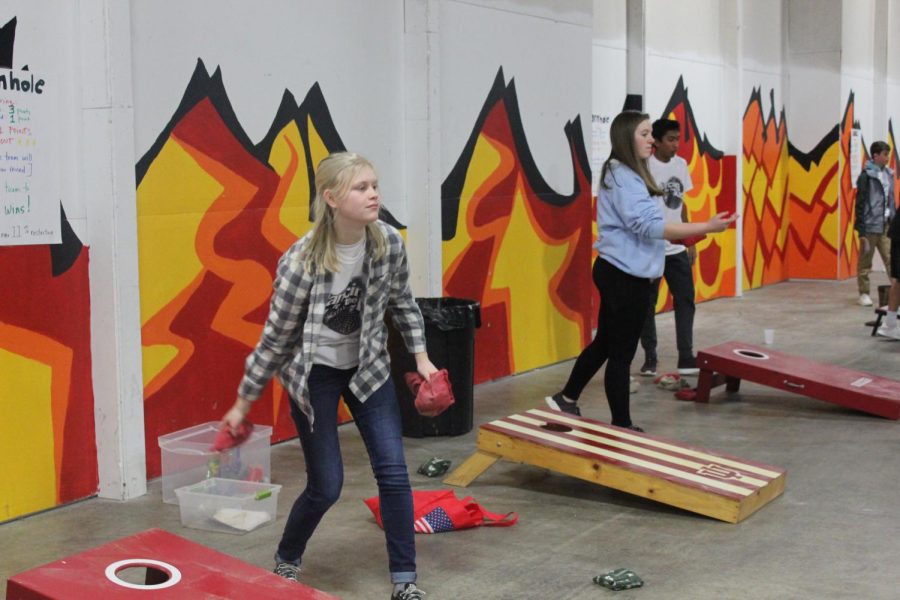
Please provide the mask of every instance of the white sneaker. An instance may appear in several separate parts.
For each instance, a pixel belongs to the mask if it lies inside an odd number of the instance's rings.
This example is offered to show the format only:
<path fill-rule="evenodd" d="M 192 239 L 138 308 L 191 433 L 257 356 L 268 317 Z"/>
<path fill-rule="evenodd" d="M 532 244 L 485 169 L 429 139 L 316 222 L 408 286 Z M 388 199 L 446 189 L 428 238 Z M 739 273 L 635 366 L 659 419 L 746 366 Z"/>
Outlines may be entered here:
<path fill-rule="evenodd" d="M 894 327 L 889 327 L 885 325 L 881 325 L 876 332 L 879 336 L 900 340 L 900 325 L 895 324 Z"/>
<path fill-rule="evenodd" d="M 873 302 L 871 298 L 868 294 L 863 293 L 859 295 L 858 302 L 860 306 L 868 307 L 873 305 Z"/>

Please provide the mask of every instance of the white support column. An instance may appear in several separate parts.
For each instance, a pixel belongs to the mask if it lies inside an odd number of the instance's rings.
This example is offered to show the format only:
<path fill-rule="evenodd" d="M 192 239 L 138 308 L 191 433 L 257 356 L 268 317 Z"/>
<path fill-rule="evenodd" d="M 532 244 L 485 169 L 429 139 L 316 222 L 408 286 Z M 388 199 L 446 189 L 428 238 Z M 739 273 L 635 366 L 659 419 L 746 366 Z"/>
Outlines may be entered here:
<path fill-rule="evenodd" d="M 638 95 L 642 98 L 643 106 L 646 107 L 646 60 L 647 54 L 645 28 L 646 20 L 646 0 L 627 0 L 626 17 L 627 41 L 627 64 L 626 93 L 630 95 Z"/>
<path fill-rule="evenodd" d="M 735 75 L 736 79 L 734 87 L 735 93 L 730 109 L 726 110 L 725 114 L 733 114 L 735 118 L 729 119 L 737 134 L 735 175 L 736 207 L 739 218 L 736 224 L 736 244 L 735 296 L 739 297 L 743 296 L 743 211 L 744 198 L 743 187 L 743 127 L 744 103 L 747 99 L 743 97 L 744 90 L 743 31 L 744 11 L 743 0 L 735 0 L 734 10 L 735 14 L 734 28 L 735 68 Z"/>
<path fill-rule="evenodd" d="M 412 289 L 416 296 L 440 296 L 442 291 L 441 192 L 440 71 L 439 1 L 435 0 L 404 0 L 404 38 L 405 186 L 409 231 L 407 246 L 410 262 Z"/>
<path fill-rule="evenodd" d="M 138 275 L 132 86 L 131 75 L 131 36 L 130 3 L 117 0 L 78 0 L 81 98 L 81 150 L 82 194 L 85 199 L 90 246 L 91 338 L 100 497 L 125 500 L 146 493 L 146 475 Z"/>

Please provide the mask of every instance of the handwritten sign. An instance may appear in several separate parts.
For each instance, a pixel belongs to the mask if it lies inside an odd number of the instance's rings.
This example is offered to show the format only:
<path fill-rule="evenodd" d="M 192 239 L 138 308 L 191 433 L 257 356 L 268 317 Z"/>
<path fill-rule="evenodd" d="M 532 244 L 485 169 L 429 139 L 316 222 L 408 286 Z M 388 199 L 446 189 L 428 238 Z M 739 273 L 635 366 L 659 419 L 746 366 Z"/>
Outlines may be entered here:
<path fill-rule="evenodd" d="M 0 245 L 48 244 L 61 242 L 60 203 L 60 174 L 55 135 L 58 130 L 58 98 L 48 76 L 26 71 L 0 69 Z"/>
<path fill-rule="evenodd" d="M 592 181 L 592 194 L 597 195 L 598 186 L 600 173 L 602 165 L 609 156 L 611 149 L 611 143 L 609 134 L 612 117 L 608 115 L 604 115 L 592 114 L 591 157 Z"/>

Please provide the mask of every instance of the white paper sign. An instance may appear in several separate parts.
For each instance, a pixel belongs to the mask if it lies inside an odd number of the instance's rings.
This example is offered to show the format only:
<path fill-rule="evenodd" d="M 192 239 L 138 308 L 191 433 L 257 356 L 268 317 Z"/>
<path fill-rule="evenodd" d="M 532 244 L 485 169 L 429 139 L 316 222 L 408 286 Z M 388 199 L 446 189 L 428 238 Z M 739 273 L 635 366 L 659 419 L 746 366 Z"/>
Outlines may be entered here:
<path fill-rule="evenodd" d="M 611 149 L 611 144 L 609 134 L 612 117 L 608 115 L 602 115 L 592 114 L 592 121 L 591 158 L 592 180 L 592 194 L 596 196 L 598 187 L 599 177 L 602 165 L 609 156 Z"/>
<path fill-rule="evenodd" d="M 0 68 L 0 245 L 48 244 L 61 242 L 60 202 L 60 171 L 57 156 L 58 120 L 58 98 L 49 76 L 27 71 Z"/>
<path fill-rule="evenodd" d="M 864 154 L 863 150 L 861 129 L 851 128 L 850 149 L 850 158 L 851 180 L 854 185 L 862 170 L 863 166 L 863 158 Z"/>

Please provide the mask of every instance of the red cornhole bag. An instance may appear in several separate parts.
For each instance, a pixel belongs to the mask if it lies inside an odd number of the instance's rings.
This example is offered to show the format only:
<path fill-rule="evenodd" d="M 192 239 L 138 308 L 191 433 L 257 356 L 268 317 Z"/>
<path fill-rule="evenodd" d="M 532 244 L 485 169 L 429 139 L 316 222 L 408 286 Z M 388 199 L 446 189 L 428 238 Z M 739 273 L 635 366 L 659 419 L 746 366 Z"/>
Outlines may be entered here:
<path fill-rule="evenodd" d="M 243 420 L 237 429 L 237 433 L 233 435 L 227 423 L 223 423 L 215 438 L 211 450 L 219 452 L 239 445 L 247 440 L 252 433 L 253 429 L 253 424 L 247 420 Z"/>
<path fill-rule="evenodd" d="M 461 500 L 457 498 L 452 490 L 435 490 L 431 491 L 413 491 L 414 515 L 414 524 L 415 532 L 429 534 L 465 529 L 482 526 L 505 527 L 513 525 L 517 522 L 518 516 L 515 512 L 501 514 L 488 512 L 471 497 L 467 497 Z M 379 526 L 383 528 L 378 496 L 363 500 L 372 512 Z"/>
<path fill-rule="evenodd" d="M 405 380 L 410 390 L 415 396 L 415 407 L 420 414 L 427 417 L 435 417 L 441 414 L 455 402 L 449 379 L 449 375 L 446 369 L 442 369 L 431 374 L 427 381 L 417 372 L 409 372 L 405 374 Z"/>

